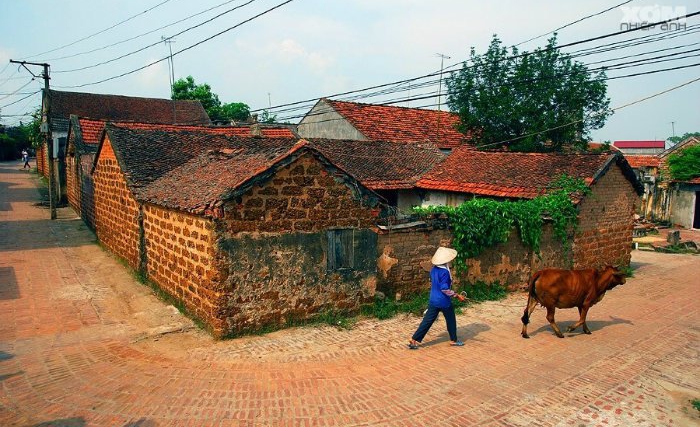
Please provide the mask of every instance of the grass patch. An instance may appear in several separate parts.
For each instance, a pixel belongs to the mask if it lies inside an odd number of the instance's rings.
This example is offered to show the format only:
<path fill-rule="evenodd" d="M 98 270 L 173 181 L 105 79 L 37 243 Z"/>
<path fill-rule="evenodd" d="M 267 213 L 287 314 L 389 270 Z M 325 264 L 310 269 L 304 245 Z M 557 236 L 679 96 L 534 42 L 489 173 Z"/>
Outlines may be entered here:
<path fill-rule="evenodd" d="M 619 271 L 623 273 L 624 273 L 625 277 L 628 278 L 634 277 L 634 269 L 630 266 L 632 265 L 625 265 L 627 266 L 622 266 L 618 268 Z"/>
<path fill-rule="evenodd" d="M 699 411 L 700 411 L 700 399 L 693 399 L 691 402 L 693 408 Z"/>
<path fill-rule="evenodd" d="M 502 285 L 498 281 L 488 284 L 482 281 L 477 281 L 476 283 L 463 286 L 462 289 L 467 295 L 467 297 L 471 303 L 475 303 L 487 301 L 495 301 L 503 299 L 507 296 L 508 292 L 507 288 Z"/>
<path fill-rule="evenodd" d="M 398 301 L 388 298 L 376 298 L 374 302 L 363 306 L 361 311 L 364 316 L 373 317 L 382 320 L 391 318 L 402 313 L 408 313 L 421 316 L 428 306 L 429 296 L 429 290 L 420 293 Z M 489 284 L 479 281 L 473 284 L 467 284 L 459 288 L 458 291 L 466 293 L 469 300 L 463 303 L 455 299 L 453 301 L 456 313 L 461 315 L 463 307 L 485 301 L 491 301 L 503 299 L 507 296 L 508 290 L 498 282 Z"/>
<path fill-rule="evenodd" d="M 391 318 L 400 313 L 411 313 L 417 315 L 421 315 L 428 305 L 429 291 L 425 291 L 421 293 L 398 301 L 394 299 L 386 298 L 375 298 L 375 302 L 362 306 L 361 313 L 366 316 L 373 317 L 382 320 Z"/>

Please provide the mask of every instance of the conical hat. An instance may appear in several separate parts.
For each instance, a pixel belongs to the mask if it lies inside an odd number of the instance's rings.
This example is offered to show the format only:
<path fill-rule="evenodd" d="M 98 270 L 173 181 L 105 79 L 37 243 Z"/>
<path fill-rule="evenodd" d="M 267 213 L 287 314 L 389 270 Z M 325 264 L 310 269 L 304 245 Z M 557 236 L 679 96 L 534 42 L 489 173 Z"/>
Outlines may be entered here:
<path fill-rule="evenodd" d="M 438 265 L 445 264 L 455 259 L 457 255 L 457 251 L 453 249 L 445 247 L 439 247 L 433 256 L 431 261 L 433 265 Z"/>

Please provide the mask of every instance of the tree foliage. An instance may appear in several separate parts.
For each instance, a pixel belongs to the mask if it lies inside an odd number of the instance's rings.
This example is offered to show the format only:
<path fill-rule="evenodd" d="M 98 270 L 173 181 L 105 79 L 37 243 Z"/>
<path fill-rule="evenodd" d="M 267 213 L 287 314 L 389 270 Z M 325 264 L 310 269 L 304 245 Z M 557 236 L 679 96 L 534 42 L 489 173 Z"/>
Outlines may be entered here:
<path fill-rule="evenodd" d="M 557 47 L 556 35 L 549 40 L 545 48 L 538 48 L 530 53 L 521 53 L 514 46 L 509 52 L 495 34 L 486 53 L 479 55 L 472 46 L 469 61 L 464 63 L 462 68 L 447 79 L 448 95 L 448 106 L 461 117 L 460 131 L 471 131 L 475 136 L 477 145 L 493 148 L 507 147 L 517 151 L 555 151 L 570 146 L 585 150 L 590 131 L 601 128 L 611 114 L 604 72 L 591 73 L 583 63 L 574 61 Z"/>
<path fill-rule="evenodd" d="M 687 181 L 700 176 L 700 145 L 694 145 L 683 149 L 680 152 L 671 154 L 668 161 L 669 170 L 671 175 L 674 180 L 683 181 Z"/>
<path fill-rule="evenodd" d="M 667 138 L 667 141 L 671 142 L 673 146 L 691 137 L 696 137 L 700 138 L 700 132 L 688 132 L 681 136 L 672 136 Z"/>
<path fill-rule="evenodd" d="M 213 122 L 246 121 L 250 116 L 250 109 L 248 105 L 240 102 L 222 103 L 219 99 L 218 95 L 212 92 L 210 85 L 206 83 L 200 84 L 196 84 L 192 75 L 178 80 L 173 84 L 172 100 L 199 100 Z"/>
<path fill-rule="evenodd" d="M 5 128 L 0 125 L 0 161 L 18 159 L 22 150 L 37 147 L 41 144 L 41 135 L 39 132 L 40 116 L 38 111 L 33 114 L 33 120 L 28 123 L 20 123 L 19 125 Z"/>

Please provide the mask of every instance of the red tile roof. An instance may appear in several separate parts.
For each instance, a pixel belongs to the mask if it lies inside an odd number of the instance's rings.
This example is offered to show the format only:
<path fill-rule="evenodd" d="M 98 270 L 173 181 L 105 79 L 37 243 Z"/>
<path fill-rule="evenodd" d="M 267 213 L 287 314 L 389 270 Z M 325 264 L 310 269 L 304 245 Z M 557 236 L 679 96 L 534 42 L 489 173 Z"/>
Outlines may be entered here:
<path fill-rule="evenodd" d="M 424 144 L 398 143 L 379 141 L 368 142 L 364 141 L 317 139 L 309 139 L 310 144 L 321 152 L 326 158 L 372 190 L 393 190 L 413 188 L 420 177 L 445 157 L 433 144 Z"/>
<path fill-rule="evenodd" d="M 128 184 L 138 200 L 198 214 L 206 214 L 237 191 L 244 191 L 252 180 L 279 164 L 283 164 L 308 151 L 322 159 L 327 164 L 335 164 L 310 142 L 293 138 L 252 137 L 248 132 L 245 137 L 240 137 L 221 128 L 143 125 L 136 123 L 107 123 L 106 131 Z M 336 166 L 345 176 L 342 168 Z"/>
<path fill-rule="evenodd" d="M 689 180 L 685 181 L 682 182 L 693 184 L 700 184 L 700 177 L 696 177 Z"/>
<path fill-rule="evenodd" d="M 661 140 L 644 140 L 642 141 L 614 141 L 613 146 L 620 148 L 658 148 L 665 149 L 665 141 Z"/>
<path fill-rule="evenodd" d="M 197 126 L 127 122 L 114 122 L 115 124 L 124 126 L 133 129 L 145 129 L 169 131 L 199 131 L 208 132 L 213 134 L 232 135 L 244 137 L 248 137 L 253 136 L 253 131 L 250 126 L 236 125 L 238 126 Z M 101 132 L 104 128 L 106 121 L 81 118 L 79 119 L 84 143 L 98 145 Z M 295 133 L 287 127 L 272 125 L 266 125 L 260 128 L 261 136 L 271 138 L 296 138 Z"/>
<path fill-rule="evenodd" d="M 659 157 L 652 155 L 626 155 L 624 156 L 632 168 L 649 167 L 658 167 L 660 163 Z"/>
<path fill-rule="evenodd" d="M 380 105 L 366 104 L 324 99 L 333 109 L 344 117 L 359 131 L 368 139 L 393 142 L 431 142 L 440 148 L 451 149 L 464 144 L 469 138 L 455 129 L 460 122 L 459 116 L 454 113 L 443 111 Z"/>
<path fill-rule="evenodd" d="M 578 153 L 540 153 L 486 152 L 457 148 L 443 162 L 437 165 L 417 182 L 417 188 L 465 193 L 495 197 L 512 198 L 533 198 L 541 195 L 552 181 L 564 174 L 583 179 L 590 185 L 597 179 L 598 175 L 612 160 L 617 158 L 620 154 L 610 153 Z"/>
<path fill-rule="evenodd" d="M 210 119 L 199 101 L 132 97 L 116 95 L 98 94 L 49 90 L 52 127 L 59 129 L 67 129 L 69 116 L 72 114 L 80 117 L 103 120 L 120 121 L 135 121 L 147 123 L 174 123 L 194 125 L 211 125 Z"/>
<path fill-rule="evenodd" d="M 605 146 L 606 148 L 606 144 L 598 142 L 589 142 L 588 145 L 588 150 L 602 150 Z M 618 148 L 611 144 L 608 144 L 607 147 L 608 147 L 610 151 L 619 151 Z"/>
<path fill-rule="evenodd" d="M 93 145 L 97 145 L 99 142 L 99 137 L 101 133 L 104 128 L 105 123 L 104 121 L 80 118 L 79 123 L 82 133 L 83 143 Z"/>

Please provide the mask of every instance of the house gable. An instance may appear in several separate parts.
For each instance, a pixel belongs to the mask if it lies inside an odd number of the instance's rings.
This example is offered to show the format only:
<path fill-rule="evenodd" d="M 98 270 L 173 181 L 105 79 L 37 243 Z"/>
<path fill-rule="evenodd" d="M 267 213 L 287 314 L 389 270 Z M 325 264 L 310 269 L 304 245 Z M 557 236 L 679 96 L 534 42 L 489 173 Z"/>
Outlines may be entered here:
<path fill-rule="evenodd" d="M 343 116 L 337 111 L 324 99 L 320 99 L 314 106 L 305 116 L 297 126 L 297 130 L 300 136 L 304 138 L 322 138 L 333 139 L 356 140 L 366 141 L 368 138 L 354 126 Z"/>

